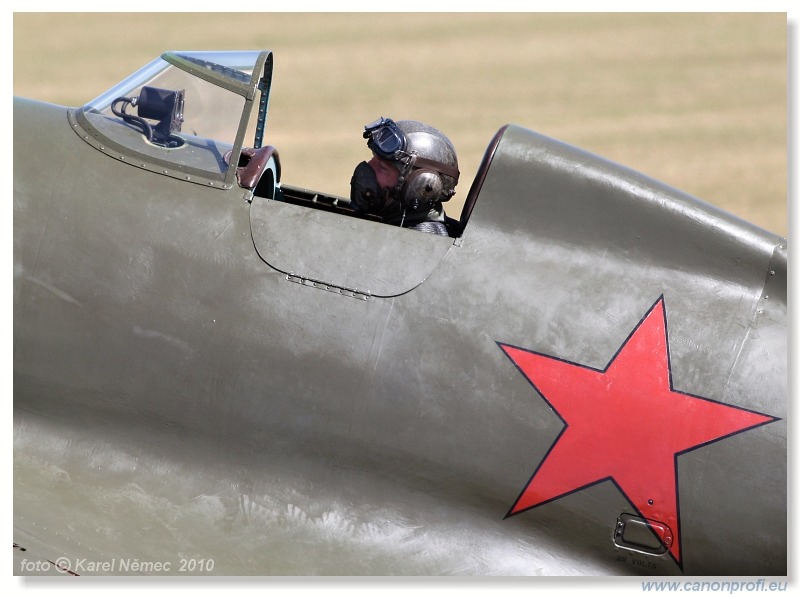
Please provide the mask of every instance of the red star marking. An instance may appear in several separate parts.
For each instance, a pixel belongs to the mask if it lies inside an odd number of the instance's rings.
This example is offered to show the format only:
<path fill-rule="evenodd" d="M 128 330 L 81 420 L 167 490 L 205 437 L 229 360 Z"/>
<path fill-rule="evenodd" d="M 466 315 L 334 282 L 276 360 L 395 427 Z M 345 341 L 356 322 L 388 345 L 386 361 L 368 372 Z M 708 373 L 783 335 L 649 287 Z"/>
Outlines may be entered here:
<path fill-rule="evenodd" d="M 508 513 L 508 517 L 536 507 L 610 478 L 642 517 L 670 528 L 651 527 L 680 566 L 681 560 L 677 479 L 677 459 L 678 455 L 734 434 L 778 420 L 773 417 L 672 390 L 663 296 L 648 312 L 603 371 L 500 343 L 500 347 L 562 420 L 565 426 Z"/>

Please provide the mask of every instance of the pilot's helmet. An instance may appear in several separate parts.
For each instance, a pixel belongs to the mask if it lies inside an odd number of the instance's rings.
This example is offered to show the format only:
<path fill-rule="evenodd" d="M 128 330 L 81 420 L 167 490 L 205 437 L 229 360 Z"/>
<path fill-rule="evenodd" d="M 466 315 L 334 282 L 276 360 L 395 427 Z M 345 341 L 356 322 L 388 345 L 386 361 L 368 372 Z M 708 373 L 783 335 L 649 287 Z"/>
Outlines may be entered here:
<path fill-rule="evenodd" d="M 390 119 L 382 118 L 365 127 L 364 137 L 368 140 L 367 145 L 378 156 L 393 163 L 397 166 L 400 176 L 395 194 L 403 204 L 413 210 L 430 209 L 435 203 L 449 200 L 454 194 L 459 175 L 456 151 L 450 139 L 435 128 L 418 121 L 410 120 L 403 120 L 395 122 Z"/>

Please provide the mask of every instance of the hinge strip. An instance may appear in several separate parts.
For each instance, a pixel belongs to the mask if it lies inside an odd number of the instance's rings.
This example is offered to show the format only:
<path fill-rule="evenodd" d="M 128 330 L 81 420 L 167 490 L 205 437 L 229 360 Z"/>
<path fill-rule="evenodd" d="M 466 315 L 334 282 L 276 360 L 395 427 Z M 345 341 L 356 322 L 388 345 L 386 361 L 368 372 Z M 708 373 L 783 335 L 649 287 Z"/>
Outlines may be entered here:
<path fill-rule="evenodd" d="M 353 298 L 365 301 L 369 299 L 371 295 L 369 291 L 362 291 L 339 286 L 333 284 L 307 278 L 292 274 L 287 274 L 285 278 L 289 281 L 334 293 Z"/>

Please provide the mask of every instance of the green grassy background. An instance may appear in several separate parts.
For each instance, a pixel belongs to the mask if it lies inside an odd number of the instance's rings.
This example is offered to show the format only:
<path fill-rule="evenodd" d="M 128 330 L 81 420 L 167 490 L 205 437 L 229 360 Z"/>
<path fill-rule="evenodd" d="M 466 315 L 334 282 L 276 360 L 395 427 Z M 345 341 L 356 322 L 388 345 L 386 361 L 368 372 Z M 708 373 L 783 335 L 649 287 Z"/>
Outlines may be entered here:
<path fill-rule="evenodd" d="M 456 13 L 14 13 L 13 94 L 70 105 L 87 102 L 165 50 L 272 49 L 275 62 L 267 141 L 280 150 L 284 182 L 346 196 L 353 166 L 369 156 L 360 133 L 364 124 L 382 115 L 427 121 L 449 135 L 458 149 L 462 178 L 449 213 L 457 213 L 488 143 L 499 126 L 512 122 L 600 154 L 722 207 L 773 232 L 787 235 L 787 21 L 785 13 Z"/>

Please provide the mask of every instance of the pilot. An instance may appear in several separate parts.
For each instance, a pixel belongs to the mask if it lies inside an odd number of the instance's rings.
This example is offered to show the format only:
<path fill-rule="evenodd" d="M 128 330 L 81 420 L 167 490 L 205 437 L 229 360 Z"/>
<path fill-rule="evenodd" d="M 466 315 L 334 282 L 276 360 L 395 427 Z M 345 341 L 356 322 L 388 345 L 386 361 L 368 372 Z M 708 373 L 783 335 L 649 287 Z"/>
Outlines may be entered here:
<path fill-rule="evenodd" d="M 369 161 L 358 164 L 351 179 L 351 206 L 357 214 L 371 214 L 381 217 L 385 223 L 441 235 L 448 235 L 447 222 L 451 220 L 446 215 L 442 204 L 454 195 L 459 173 L 455 148 L 449 139 L 438 130 L 419 121 L 407 120 L 396 121 L 383 117 L 365 127 L 363 135 L 373 155 Z"/>

